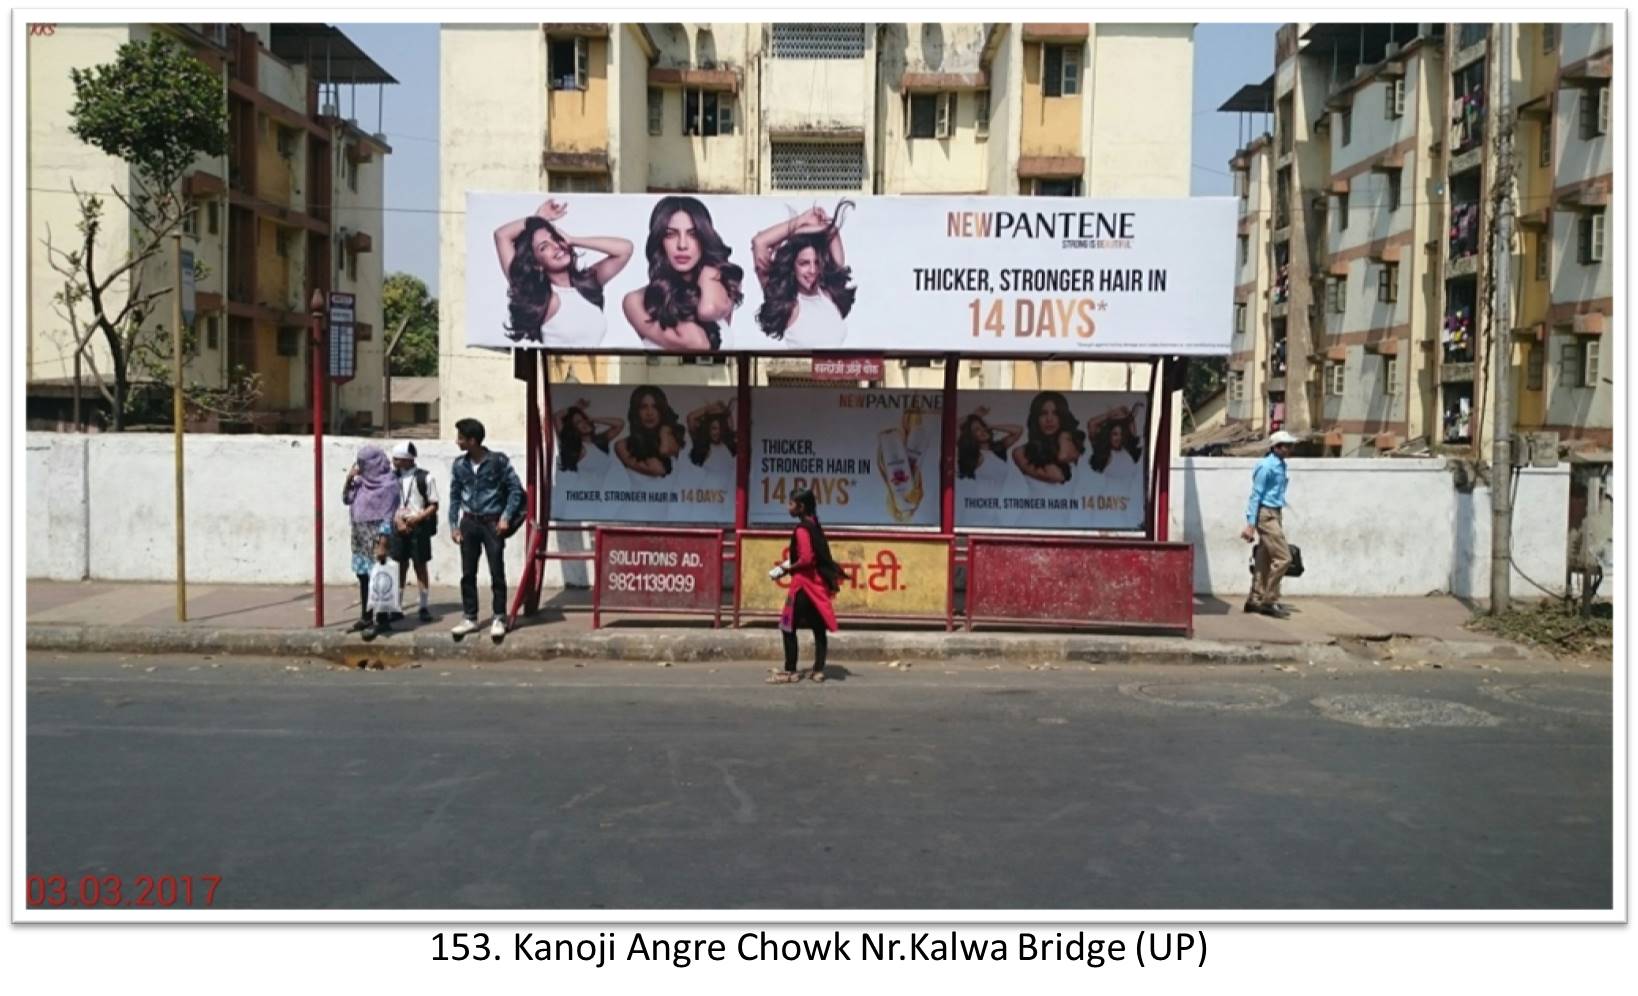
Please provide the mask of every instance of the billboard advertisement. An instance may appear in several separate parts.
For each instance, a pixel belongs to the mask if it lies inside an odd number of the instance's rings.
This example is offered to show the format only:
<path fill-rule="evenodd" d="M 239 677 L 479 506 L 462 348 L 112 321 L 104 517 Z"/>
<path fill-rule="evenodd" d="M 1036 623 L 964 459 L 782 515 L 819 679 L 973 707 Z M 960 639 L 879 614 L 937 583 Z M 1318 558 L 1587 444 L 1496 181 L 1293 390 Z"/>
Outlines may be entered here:
<path fill-rule="evenodd" d="M 957 528 L 1142 530 L 1148 469 L 1148 396 L 1142 392 L 1063 392 L 1049 391 L 972 391 L 958 394 L 955 491 Z"/>
<path fill-rule="evenodd" d="M 754 389 L 748 515 L 752 525 L 781 525 L 791 522 L 786 506 L 792 492 L 803 487 L 815 492 L 820 520 L 828 526 L 939 526 L 939 462 L 943 395 L 939 391 L 806 387 Z"/>
<path fill-rule="evenodd" d="M 567 401 L 551 413 L 554 448 L 552 471 L 552 517 L 558 520 L 733 525 L 737 441 L 734 429 L 734 389 L 664 385 L 598 386 L 564 385 L 559 394 Z"/>
<path fill-rule="evenodd" d="M 805 197 L 712 195 L 467 193 L 466 340 L 468 346 L 618 352 L 943 352 L 1082 356 L 1227 355 L 1232 328 L 1223 302 L 1232 301 L 1236 214 L 1233 198 L 1128 199 L 985 197 Z"/>

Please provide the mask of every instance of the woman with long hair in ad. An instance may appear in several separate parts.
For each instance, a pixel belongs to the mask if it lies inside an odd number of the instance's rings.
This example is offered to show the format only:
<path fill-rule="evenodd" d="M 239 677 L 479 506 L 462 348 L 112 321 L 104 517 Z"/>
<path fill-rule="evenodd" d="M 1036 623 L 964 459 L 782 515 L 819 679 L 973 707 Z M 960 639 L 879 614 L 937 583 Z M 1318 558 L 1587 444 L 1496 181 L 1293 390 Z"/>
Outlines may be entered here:
<path fill-rule="evenodd" d="M 561 348 L 592 348 L 600 344 L 606 330 L 603 289 L 628 263 L 634 250 L 631 241 L 615 237 L 573 237 L 558 227 L 568 209 L 561 201 L 547 200 L 530 216 L 503 225 L 493 234 L 500 266 L 508 282 L 508 308 L 507 339 Z M 603 254 L 603 258 L 589 268 L 581 268 L 578 250 L 583 249 Z"/>
<path fill-rule="evenodd" d="M 610 445 L 626 425 L 620 418 L 592 418 L 588 412 L 589 402 L 579 399 L 571 406 L 554 413 L 553 418 L 558 443 L 557 456 L 558 469 L 562 472 L 583 475 L 583 479 L 601 481 L 610 461 Z"/>
<path fill-rule="evenodd" d="M 1084 451 L 1085 433 L 1081 431 L 1064 395 L 1056 391 L 1039 392 L 1032 400 L 1026 422 L 1027 440 L 1013 451 L 1013 461 L 1031 485 L 1031 493 L 1051 494 L 1056 492 L 1038 490 L 1037 485 L 1052 486 L 1066 484 L 1072 479 L 1074 466 Z"/>
<path fill-rule="evenodd" d="M 1006 453 L 1023 434 L 1022 426 L 1007 424 L 989 424 L 989 407 L 980 406 L 961 420 L 956 444 L 957 466 L 957 518 L 963 524 L 992 526 L 1001 524 L 1001 508 L 968 508 L 965 503 L 966 498 L 1001 500 L 1010 476 Z"/>
<path fill-rule="evenodd" d="M 1146 495 L 1142 456 L 1143 434 L 1142 417 L 1143 403 L 1130 406 L 1118 406 L 1086 422 L 1090 453 L 1088 464 L 1093 473 L 1084 475 L 1083 492 L 1091 501 L 1090 507 L 1094 518 L 1122 527 L 1132 527 L 1141 522 L 1143 505 Z"/>
<path fill-rule="evenodd" d="M 632 393 L 628 410 L 629 434 L 615 444 L 616 456 L 627 471 L 651 478 L 662 478 L 672 474 L 674 460 L 682 451 L 686 433 L 680 419 L 659 387 L 646 385 L 636 388 Z"/>
<path fill-rule="evenodd" d="M 645 252 L 650 280 L 646 286 L 624 295 L 623 312 L 640 339 L 654 348 L 678 352 L 713 352 L 722 348 L 721 326 L 730 322 L 734 308 L 742 301 L 743 268 L 730 262 L 731 250 L 716 230 L 708 210 L 698 198 L 672 195 L 661 198 L 651 213 Z"/>
<path fill-rule="evenodd" d="M 846 336 L 845 320 L 852 308 L 856 294 L 840 233 L 842 216 L 854 203 L 845 200 L 839 203 L 834 219 L 817 206 L 793 218 L 774 225 L 757 234 L 752 243 L 753 264 L 764 291 L 764 301 L 757 313 L 758 323 L 768 337 L 793 350 L 826 349 L 843 346 Z"/>
<path fill-rule="evenodd" d="M 685 486 L 707 490 L 732 492 L 734 488 L 738 442 L 735 434 L 731 402 L 713 401 L 703 405 L 688 414 L 685 424 L 691 441 L 682 469 Z"/>
<path fill-rule="evenodd" d="M 824 682 L 828 632 L 838 628 L 831 596 L 839 590 L 842 571 L 833 559 L 816 511 L 816 497 L 810 489 L 799 488 L 793 491 L 787 504 L 787 512 L 799 521 L 792 535 L 786 560 L 771 570 L 769 576 L 775 580 L 789 576 L 790 585 L 779 623 L 784 645 L 784 670 L 768 677 L 769 683 L 783 684 L 798 681 L 803 677 L 797 670 L 798 645 L 796 632 L 799 627 L 813 632 L 815 644 L 815 663 L 809 675 L 812 681 Z"/>

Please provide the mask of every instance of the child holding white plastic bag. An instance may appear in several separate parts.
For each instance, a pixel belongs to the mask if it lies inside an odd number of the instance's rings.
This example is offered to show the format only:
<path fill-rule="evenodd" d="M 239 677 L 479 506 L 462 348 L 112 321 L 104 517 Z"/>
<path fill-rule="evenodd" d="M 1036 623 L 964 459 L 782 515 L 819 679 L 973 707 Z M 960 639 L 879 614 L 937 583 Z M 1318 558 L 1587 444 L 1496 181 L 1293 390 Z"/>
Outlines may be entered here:
<path fill-rule="evenodd" d="M 391 540 L 390 534 L 384 533 L 377 536 L 374 553 L 374 562 L 370 570 L 367 583 L 368 600 L 365 609 L 366 615 L 373 618 L 374 626 L 362 632 L 363 638 L 367 641 L 390 632 L 392 619 L 401 612 L 401 593 L 398 580 L 398 566 L 389 559 Z"/>

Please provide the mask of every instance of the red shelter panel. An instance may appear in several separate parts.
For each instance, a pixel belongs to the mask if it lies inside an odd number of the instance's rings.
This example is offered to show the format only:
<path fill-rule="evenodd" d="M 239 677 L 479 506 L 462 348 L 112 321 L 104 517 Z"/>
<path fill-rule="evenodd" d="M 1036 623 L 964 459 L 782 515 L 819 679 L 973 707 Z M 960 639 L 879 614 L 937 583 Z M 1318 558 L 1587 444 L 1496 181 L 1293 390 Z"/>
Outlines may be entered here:
<path fill-rule="evenodd" d="M 601 612 L 612 611 L 671 614 L 710 614 L 720 623 L 722 588 L 722 530 L 619 529 L 601 527 L 596 534 L 596 581 L 594 599 L 594 627 L 599 626 Z"/>
<path fill-rule="evenodd" d="M 1177 629 L 1192 634 L 1193 586 L 1193 557 L 1191 544 L 1153 542 L 1145 540 L 1078 540 L 1038 536 L 974 536 L 970 539 L 966 601 L 968 622 L 1034 622 L 1073 626 L 1100 626 Z"/>

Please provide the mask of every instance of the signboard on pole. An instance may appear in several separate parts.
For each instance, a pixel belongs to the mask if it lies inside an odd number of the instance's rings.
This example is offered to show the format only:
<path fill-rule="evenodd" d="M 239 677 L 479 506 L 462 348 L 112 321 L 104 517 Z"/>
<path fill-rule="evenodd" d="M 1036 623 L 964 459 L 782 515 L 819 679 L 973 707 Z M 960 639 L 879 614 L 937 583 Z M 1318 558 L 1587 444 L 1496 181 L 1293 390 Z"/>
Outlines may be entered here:
<path fill-rule="evenodd" d="M 349 381 L 355 376 L 356 368 L 355 341 L 355 294 L 331 291 L 328 300 L 328 324 L 329 332 L 328 355 L 329 378 L 339 383 Z"/>
<path fill-rule="evenodd" d="M 467 345 L 614 352 L 885 352 L 1031 354 L 1074 356 L 1228 355 L 1232 331 L 1221 302 L 1232 300 L 1236 215 L 1234 198 L 1131 199 L 1000 197 L 837 197 L 825 199 L 718 195 L 467 193 Z"/>
<path fill-rule="evenodd" d="M 181 314 L 184 326 L 192 326 L 196 316 L 196 285 L 194 256 L 191 250 L 181 250 L 180 257 Z"/>
<path fill-rule="evenodd" d="M 811 379 L 825 381 L 878 381 L 884 376 L 885 364 L 881 355 L 863 356 L 837 356 L 816 356 L 811 361 Z"/>

